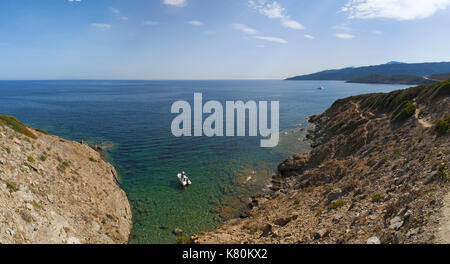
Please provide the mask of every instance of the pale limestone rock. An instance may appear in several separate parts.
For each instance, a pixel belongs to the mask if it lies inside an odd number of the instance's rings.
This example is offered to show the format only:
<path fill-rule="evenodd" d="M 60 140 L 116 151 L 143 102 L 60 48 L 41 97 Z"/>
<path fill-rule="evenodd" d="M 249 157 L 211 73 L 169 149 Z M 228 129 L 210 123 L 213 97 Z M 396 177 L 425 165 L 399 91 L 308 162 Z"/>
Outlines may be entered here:
<path fill-rule="evenodd" d="M 31 139 L 5 126 L 0 126 L 0 243 L 48 243 L 52 244 L 57 243 L 77 244 L 82 243 L 127 243 L 132 227 L 132 218 L 131 209 L 126 195 L 119 187 L 115 181 L 115 170 L 110 164 L 103 161 L 98 153 L 86 145 L 61 139 L 55 136 L 42 134 L 30 129 L 39 138 Z M 94 164 L 88 159 L 93 156 L 98 162 Z M 114 219 L 104 220 L 106 215 L 113 215 Z M 62 169 L 61 164 L 66 161 L 69 165 Z M 34 158 L 33 163 L 28 160 L 29 156 Z M 41 155 L 45 155 L 45 161 L 41 160 Z M 32 166 L 31 170 L 25 163 Z"/>
<path fill-rule="evenodd" d="M 74 237 L 69 237 L 67 240 L 67 244 L 81 244 L 81 243 L 78 238 Z"/>

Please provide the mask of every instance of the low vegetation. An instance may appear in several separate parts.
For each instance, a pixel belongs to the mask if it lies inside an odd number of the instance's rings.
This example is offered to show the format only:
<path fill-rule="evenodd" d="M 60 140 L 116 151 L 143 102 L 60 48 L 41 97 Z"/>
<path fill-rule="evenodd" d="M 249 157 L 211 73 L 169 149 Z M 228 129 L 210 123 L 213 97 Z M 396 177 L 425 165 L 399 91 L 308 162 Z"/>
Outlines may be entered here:
<path fill-rule="evenodd" d="M 35 162 L 35 160 L 32 156 L 28 156 L 27 158 L 28 162 L 33 163 Z"/>
<path fill-rule="evenodd" d="M 19 187 L 13 182 L 7 181 L 5 181 L 6 186 L 10 192 L 15 192 L 19 191 Z"/>
<path fill-rule="evenodd" d="M 444 163 L 439 166 L 438 171 L 441 177 L 445 179 L 445 180 L 449 180 L 450 178 L 450 172 L 447 168 L 446 164 Z"/>
<path fill-rule="evenodd" d="M 10 116 L 4 115 L 0 115 L 0 126 L 4 126 L 4 125 L 8 126 L 17 132 L 22 134 L 30 138 L 36 139 L 37 138 L 25 125 L 21 123 L 15 118 Z"/>
<path fill-rule="evenodd" d="M 361 108 L 370 110 L 376 112 L 394 111 L 407 101 L 412 101 L 414 98 L 417 101 L 432 101 L 442 96 L 450 96 L 450 81 L 442 81 L 444 82 L 439 82 L 428 85 L 422 85 L 403 90 L 398 90 L 388 93 L 377 93 L 360 95 L 338 100 L 334 104 L 345 104 L 351 101 L 361 101 Z"/>
<path fill-rule="evenodd" d="M 403 122 L 407 120 L 410 117 L 415 114 L 416 110 L 416 106 L 409 101 L 405 101 L 393 112 L 392 117 L 392 121 L 395 122 Z"/>
<path fill-rule="evenodd" d="M 38 129 L 34 129 L 40 133 L 47 135 L 49 135 L 48 132 L 45 131 L 41 129 L 37 128 Z"/>
<path fill-rule="evenodd" d="M 192 242 L 190 238 L 186 236 L 180 236 L 177 240 L 177 242 L 175 243 L 180 244 L 192 244 Z"/>
<path fill-rule="evenodd" d="M 33 200 L 32 204 L 35 209 L 38 210 L 43 210 L 44 208 L 44 206 L 37 202 L 38 201 Z"/>
<path fill-rule="evenodd" d="M 449 116 L 444 119 L 437 122 L 434 128 L 434 129 L 439 135 L 443 135 L 449 132 L 450 128 L 450 116 Z"/>
<path fill-rule="evenodd" d="M 345 202 L 342 200 L 338 200 L 333 202 L 328 206 L 328 209 L 332 210 L 335 209 L 339 208 L 345 205 Z"/>
<path fill-rule="evenodd" d="M 60 172 L 64 172 L 62 173 L 66 172 L 66 169 L 70 166 L 70 162 L 66 161 L 62 162 L 60 165 L 59 164 L 57 168 Z"/>
<path fill-rule="evenodd" d="M 372 197 L 371 202 L 376 203 L 383 201 L 385 197 L 383 193 L 376 193 L 372 195 Z"/>

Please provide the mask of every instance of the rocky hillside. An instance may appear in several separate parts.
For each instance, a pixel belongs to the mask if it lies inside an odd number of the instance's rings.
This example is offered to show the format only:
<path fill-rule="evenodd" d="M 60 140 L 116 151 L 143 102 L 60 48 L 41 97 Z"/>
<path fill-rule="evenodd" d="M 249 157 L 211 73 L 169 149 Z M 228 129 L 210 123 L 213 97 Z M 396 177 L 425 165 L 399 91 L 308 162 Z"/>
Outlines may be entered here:
<path fill-rule="evenodd" d="M 115 170 L 110 164 L 103 161 L 98 153 L 87 145 L 65 140 L 56 136 L 48 135 L 45 131 L 33 129 L 20 123 L 14 118 L 0 115 L 0 244 L 13 243 L 127 243 L 132 227 L 132 214 L 126 195 L 118 186 L 118 176 Z"/>
<path fill-rule="evenodd" d="M 449 169 L 450 81 L 421 86 L 385 94 L 371 94 L 352 97 L 336 101 L 324 114 L 311 117 L 316 129 L 309 135 L 314 149 L 309 154 L 299 154 L 289 158 L 278 166 L 278 173 L 271 178 L 271 191 L 253 196 L 248 211 L 242 213 L 242 218 L 229 221 L 210 232 L 204 232 L 192 237 L 194 243 L 429 243 L 450 242 L 450 197 L 448 193 Z"/>
<path fill-rule="evenodd" d="M 341 69 L 327 70 L 311 74 L 298 76 L 286 79 L 289 80 L 344 80 L 346 81 L 374 74 L 378 74 L 387 76 L 396 75 L 403 75 L 426 76 L 437 74 L 450 73 L 450 62 L 413 63 L 408 63 L 390 62 L 386 64 L 358 67 L 349 67 Z"/>

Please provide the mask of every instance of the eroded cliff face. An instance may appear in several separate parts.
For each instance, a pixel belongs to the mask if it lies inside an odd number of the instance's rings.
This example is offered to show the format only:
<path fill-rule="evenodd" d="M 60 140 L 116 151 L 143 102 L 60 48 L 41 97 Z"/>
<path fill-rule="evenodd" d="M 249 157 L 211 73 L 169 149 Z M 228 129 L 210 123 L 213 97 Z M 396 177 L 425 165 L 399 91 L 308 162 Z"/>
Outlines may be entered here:
<path fill-rule="evenodd" d="M 450 242 L 449 238 L 437 231 L 450 217 L 448 210 L 440 210 L 447 202 L 444 197 L 448 192 L 450 147 L 449 142 L 448 123 L 444 122 L 439 130 L 435 125 L 438 121 L 447 119 L 450 115 L 450 81 L 384 94 L 362 95 L 339 100 L 324 113 L 310 118 L 316 127 L 311 136 L 314 148 L 309 154 L 299 154 L 289 158 L 279 165 L 277 174 L 273 175 L 271 182 L 271 191 L 253 196 L 250 209 L 242 214 L 242 218 L 229 221 L 210 232 L 204 232 L 192 237 L 194 243 L 423 243 Z"/>
<path fill-rule="evenodd" d="M 0 120 L 0 244 L 4 243 L 127 243 L 132 227 L 132 215 L 129 203 L 125 193 L 118 187 L 118 176 L 112 165 L 103 161 L 98 153 L 87 145 L 65 140 L 61 138 L 24 126 L 7 116 L 5 120 Z"/>

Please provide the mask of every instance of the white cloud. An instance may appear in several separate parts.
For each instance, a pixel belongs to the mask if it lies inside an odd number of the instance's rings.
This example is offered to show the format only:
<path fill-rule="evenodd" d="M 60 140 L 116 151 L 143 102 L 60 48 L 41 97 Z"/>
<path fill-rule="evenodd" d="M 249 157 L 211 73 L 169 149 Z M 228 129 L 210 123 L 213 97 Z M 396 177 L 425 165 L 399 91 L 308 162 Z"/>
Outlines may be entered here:
<path fill-rule="evenodd" d="M 285 27 L 297 30 L 301 30 L 304 29 L 304 26 L 298 22 L 290 18 L 286 13 L 286 9 L 281 6 L 276 0 L 271 2 L 266 0 L 249 0 L 248 2 L 250 7 L 256 10 L 260 13 L 271 19 L 278 19 L 282 20 L 282 25 Z"/>
<path fill-rule="evenodd" d="M 352 29 L 347 25 L 349 24 L 346 23 L 342 24 L 333 26 L 333 29 L 340 31 L 350 32 Z"/>
<path fill-rule="evenodd" d="M 304 26 L 296 21 L 292 20 L 287 20 L 283 22 L 283 26 L 288 28 L 297 29 L 295 30 L 300 30 L 304 29 Z"/>
<path fill-rule="evenodd" d="M 163 2 L 165 5 L 178 6 L 185 6 L 187 4 L 187 0 L 163 0 Z"/>
<path fill-rule="evenodd" d="M 109 7 L 109 11 L 114 14 L 120 14 L 121 13 L 120 10 L 117 9 L 112 7 Z"/>
<path fill-rule="evenodd" d="M 152 25 L 156 25 L 161 24 L 159 22 L 155 21 L 145 21 L 144 20 L 143 25 L 152 26 Z"/>
<path fill-rule="evenodd" d="M 116 15 L 117 18 L 121 20 L 127 21 L 129 18 L 126 16 L 121 15 L 121 11 L 119 9 L 111 7 L 109 7 L 109 11 L 113 14 Z"/>
<path fill-rule="evenodd" d="M 193 21 L 188 21 L 189 24 L 196 26 L 202 26 L 205 24 L 203 22 L 195 20 L 191 20 Z"/>
<path fill-rule="evenodd" d="M 304 34 L 304 37 L 310 39 L 315 39 L 312 35 L 306 34 Z"/>
<path fill-rule="evenodd" d="M 383 32 L 379 30 L 371 30 L 370 32 L 373 34 L 379 35 L 383 34 Z"/>
<path fill-rule="evenodd" d="M 336 36 L 335 37 L 342 39 L 350 39 L 355 38 L 355 36 L 351 34 L 345 33 L 338 33 L 334 35 Z"/>
<path fill-rule="evenodd" d="M 81 0 L 68 0 L 68 2 L 81 2 Z"/>
<path fill-rule="evenodd" d="M 111 26 L 110 24 L 100 23 L 92 23 L 91 25 L 92 27 L 105 31 L 103 30 L 108 30 L 112 27 Z"/>
<path fill-rule="evenodd" d="M 241 31 L 246 34 L 257 34 L 258 32 L 258 31 L 243 24 L 236 23 L 232 23 L 234 24 L 231 24 L 233 28 L 234 28 Z"/>
<path fill-rule="evenodd" d="M 268 3 L 264 0 L 250 0 L 249 3 L 250 7 L 251 7 L 257 10 L 262 14 L 272 19 L 275 18 L 284 18 L 285 16 L 285 10 L 279 3 L 275 1 L 271 3 Z"/>
<path fill-rule="evenodd" d="M 333 29 L 337 31 L 341 31 L 340 32 L 333 35 L 336 37 L 342 39 L 351 39 L 355 37 L 354 35 L 353 35 L 349 33 L 353 30 L 348 26 L 348 23 L 344 23 L 342 24 L 333 26 Z"/>
<path fill-rule="evenodd" d="M 260 40 L 261 40 L 273 42 L 284 44 L 288 42 L 287 41 L 281 38 L 273 37 L 257 36 L 253 37 Z"/>
<path fill-rule="evenodd" d="M 265 48 L 267 46 L 263 45 L 256 45 L 257 48 Z"/>
<path fill-rule="evenodd" d="M 450 4 L 450 0 L 350 0 L 341 10 L 341 11 L 349 13 L 348 17 L 352 19 L 355 18 L 363 19 L 382 18 L 386 18 L 400 20 L 408 20 L 421 19 L 429 17 L 439 10 L 446 9 Z"/>

